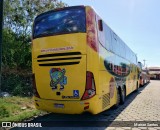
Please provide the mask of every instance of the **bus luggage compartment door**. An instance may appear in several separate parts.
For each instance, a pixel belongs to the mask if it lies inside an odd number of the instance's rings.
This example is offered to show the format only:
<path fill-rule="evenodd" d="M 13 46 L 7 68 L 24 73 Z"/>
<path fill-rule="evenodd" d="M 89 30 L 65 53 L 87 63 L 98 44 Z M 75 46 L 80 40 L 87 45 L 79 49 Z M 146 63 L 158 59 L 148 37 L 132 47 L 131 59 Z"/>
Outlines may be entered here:
<path fill-rule="evenodd" d="M 45 58 L 40 58 L 34 59 L 35 66 L 34 69 L 36 85 L 37 91 L 42 99 L 62 100 L 80 100 L 85 90 L 86 80 L 86 55 L 73 55 L 71 56 L 66 56 L 54 57 L 43 59 Z"/>

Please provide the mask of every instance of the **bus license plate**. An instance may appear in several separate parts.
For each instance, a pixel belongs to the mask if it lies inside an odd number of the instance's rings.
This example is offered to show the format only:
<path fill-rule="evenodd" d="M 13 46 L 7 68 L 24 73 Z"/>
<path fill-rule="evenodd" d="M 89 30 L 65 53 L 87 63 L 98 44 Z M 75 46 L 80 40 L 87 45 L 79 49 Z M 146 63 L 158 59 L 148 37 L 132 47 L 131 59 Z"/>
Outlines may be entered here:
<path fill-rule="evenodd" d="M 55 103 L 54 106 L 56 108 L 64 108 L 64 104 L 59 104 Z"/>

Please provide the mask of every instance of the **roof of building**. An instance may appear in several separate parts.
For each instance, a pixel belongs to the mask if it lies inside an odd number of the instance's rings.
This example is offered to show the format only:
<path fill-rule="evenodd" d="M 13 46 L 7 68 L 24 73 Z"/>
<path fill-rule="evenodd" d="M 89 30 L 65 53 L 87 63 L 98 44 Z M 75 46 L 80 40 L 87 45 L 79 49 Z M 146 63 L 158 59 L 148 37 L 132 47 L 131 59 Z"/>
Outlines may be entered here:
<path fill-rule="evenodd" d="M 156 74 L 160 74 L 160 67 L 148 67 L 149 73 L 149 74 L 153 74 L 151 75 Z"/>
<path fill-rule="evenodd" d="M 148 67 L 149 70 L 152 69 L 160 70 L 160 67 Z"/>
<path fill-rule="evenodd" d="M 160 74 L 160 71 L 149 71 L 149 74 Z"/>

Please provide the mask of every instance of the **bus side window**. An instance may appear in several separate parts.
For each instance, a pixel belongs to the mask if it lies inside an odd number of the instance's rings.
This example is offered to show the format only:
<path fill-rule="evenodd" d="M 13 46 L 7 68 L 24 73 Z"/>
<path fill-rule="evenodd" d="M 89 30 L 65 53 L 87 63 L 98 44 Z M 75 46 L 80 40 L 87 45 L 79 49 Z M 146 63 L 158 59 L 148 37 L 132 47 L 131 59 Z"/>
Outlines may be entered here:
<path fill-rule="evenodd" d="M 121 51 L 120 53 L 119 49 L 120 45 L 118 36 L 113 32 L 112 33 L 112 45 L 113 49 L 112 47 L 114 53 L 120 56 Z"/>
<path fill-rule="evenodd" d="M 117 45 L 116 47 L 117 43 L 117 41 L 114 31 L 112 34 L 112 43 L 113 47 L 113 51 L 116 55 L 116 51 Z"/>
<path fill-rule="evenodd" d="M 112 50 L 111 37 L 111 32 L 110 28 L 106 25 L 104 25 L 105 37 L 105 48 L 110 51 Z"/>
<path fill-rule="evenodd" d="M 120 51 L 121 49 L 120 56 L 124 58 L 125 58 L 126 52 L 125 45 L 121 39 L 119 39 L 120 45 Z"/>

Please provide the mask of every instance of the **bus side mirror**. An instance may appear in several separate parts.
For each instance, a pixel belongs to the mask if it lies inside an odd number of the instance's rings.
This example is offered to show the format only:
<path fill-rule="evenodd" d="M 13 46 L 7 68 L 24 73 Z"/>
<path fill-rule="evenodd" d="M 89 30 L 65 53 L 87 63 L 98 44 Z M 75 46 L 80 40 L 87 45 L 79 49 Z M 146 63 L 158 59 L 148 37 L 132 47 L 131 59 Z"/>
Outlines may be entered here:
<path fill-rule="evenodd" d="M 99 20 L 98 21 L 98 25 L 99 31 L 103 31 L 103 24 L 101 19 Z"/>

